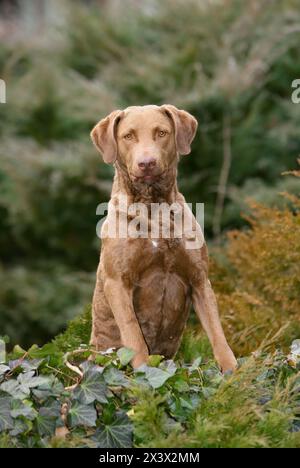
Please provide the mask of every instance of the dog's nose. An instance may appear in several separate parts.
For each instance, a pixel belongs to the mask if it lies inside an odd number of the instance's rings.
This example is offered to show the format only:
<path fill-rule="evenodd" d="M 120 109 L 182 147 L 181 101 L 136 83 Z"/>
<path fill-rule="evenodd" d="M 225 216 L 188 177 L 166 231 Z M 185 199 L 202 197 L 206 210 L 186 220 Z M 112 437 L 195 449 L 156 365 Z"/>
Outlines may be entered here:
<path fill-rule="evenodd" d="M 145 171 L 154 168 L 156 165 L 156 159 L 152 157 L 148 157 L 150 158 L 145 158 L 138 163 L 138 167 L 143 171 Z"/>

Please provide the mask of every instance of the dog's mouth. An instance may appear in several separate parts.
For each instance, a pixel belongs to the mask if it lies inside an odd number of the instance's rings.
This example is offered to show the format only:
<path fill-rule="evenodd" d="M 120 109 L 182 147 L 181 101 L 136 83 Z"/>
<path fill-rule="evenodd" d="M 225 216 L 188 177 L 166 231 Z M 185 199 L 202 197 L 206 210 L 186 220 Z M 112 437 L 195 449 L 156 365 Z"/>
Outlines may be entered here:
<path fill-rule="evenodd" d="M 150 173 L 146 173 L 142 175 L 130 174 L 132 181 L 136 183 L 140 183 L 150 185 L 156 183 L 161 180 L 164 174 L 164 172 L 162 172 L 158 174 Z"/>

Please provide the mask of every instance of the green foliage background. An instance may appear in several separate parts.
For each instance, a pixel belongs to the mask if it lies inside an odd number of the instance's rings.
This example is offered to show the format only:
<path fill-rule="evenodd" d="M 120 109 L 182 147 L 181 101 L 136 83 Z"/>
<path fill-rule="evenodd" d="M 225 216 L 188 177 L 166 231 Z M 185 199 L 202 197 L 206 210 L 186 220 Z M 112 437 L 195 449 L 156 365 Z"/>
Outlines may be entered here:
<path fill-rule="evenodd" d="M 239 212 L 248 210 L 245 200 L 250 196 L 269 205 L 285 205 L 278 195 L 278 191 L 298 192 L 297 179 L 279 177 L 282 171 L 294 167 L 300 148 L 299 124 L 300 117 L 299 108 L 291 103 L 291 82 L 300 75 L 299 24 L 300 14 L 297 0 L 271 0 L 267 2 L 234 0 L 211 2 L 191 0 L 145 0 L 139 4 L 128 1 L 119 2 L 118 10 L 91 4 L 87 7 L 79 2 L 66 3 L 66 14 L 63 24 L 55 29 L 46 26 L 42 35 L 8 38 L 0 43 L 0 75 L 7 83 L 8 95 L 7 104 L 0 107 L 0 335 L 9 334 L 11 342 L 29 346 L 33 342 L 44 343 L 64 327 L 68 319 L 75 316 L 91 298 L 100 244 L 95 234 L 97 203 L 108 200 L 113 169 L 103 164 L 89 141 L 89 132 L 93 124 L 113 109 L 138 104 L 170 102 L 193 113 L 199 121 L 199 131 L 195 140 L 192 154 L 181 161 L 179 172 L 179 185 L 189 202 L 205 202 L 205 216 L 206 236 L 213 241 L 213 225 L 220 172 L 224 153 L 224 124 L 230 127 L 232 159 L 222 220 L 222 231 L 245 226 Z"/>

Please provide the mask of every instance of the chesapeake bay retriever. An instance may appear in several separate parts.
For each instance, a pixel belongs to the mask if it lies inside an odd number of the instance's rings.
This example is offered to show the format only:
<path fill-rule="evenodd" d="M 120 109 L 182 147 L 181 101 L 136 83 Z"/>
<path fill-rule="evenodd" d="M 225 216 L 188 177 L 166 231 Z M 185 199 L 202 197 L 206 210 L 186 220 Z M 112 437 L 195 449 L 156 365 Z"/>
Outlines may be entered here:
<path fill-rule="evenodd" d="M 208 278 L 208 254 L 201 230 L 183 196 L 178 190 L 176 179 L 179 156 L 188 154 L 197 129 L 197 121 L 192 115 L 171 105 L 130 107 L 122 111 L 117 110 L 99 122 L 91 132 L 92 141 L 108 164 L 114 164 L 115 173 L 108 216 L 102 228 L 102 247 L 93 302 L 93 321 L 91 343 L 97 350 L 124 346 L 135 350 L 132 366 L 137 367 L 146 362 L 149 354 L 161 354 L 170 359 L 176 353 L 192 304 L 210 340 L 216 360 L 223 371 L 236 369 L 237 362 L 226 340 L 220 321 L 215 296 Z M 142 203 L 148 208 L 154 204 L 177 204 L 183 208 L 185 213 L 189 213 L 197 230 L 190 232 L 184 231 L 181 238 L 173 235 L 168 238 L 159 234 L 155 239 L 145 236 L 114 235 L 109 234 L 108 226 L 109 212 L 113 208 L 120 222 L 121 216 L 119 201 L 123 197 L 131 204 Z M 198 248 L 187 248 L 185 242 L 192 240 L 200 241 Z M 128 212 L 121 223 L 134 220 L 135 216 Z"/>

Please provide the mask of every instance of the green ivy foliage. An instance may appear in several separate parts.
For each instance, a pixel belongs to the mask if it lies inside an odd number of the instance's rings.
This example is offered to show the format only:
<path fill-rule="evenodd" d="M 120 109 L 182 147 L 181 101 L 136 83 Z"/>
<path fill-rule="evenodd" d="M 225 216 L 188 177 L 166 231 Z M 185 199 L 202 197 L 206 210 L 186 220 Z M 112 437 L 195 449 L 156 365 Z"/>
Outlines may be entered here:
<path fill-rule="evenodd" d="M 299 362 L 300 354 L 299 341 L 294 342 L 288 357 L 279 351 L 272 355 L 264 353 L 251 358 L 240 360 L 240 369 L 234 374 L 222 375 L 213 362 L 203 356 L 199 356 L 191 363 L 168 360 L 163 360 L 161 356 L 151 356 L 149 364 L 133 370 L 129 364 L 134 353 L 127 348 L 97 354 L 94 361 L 86 360 L 92 352 L 85 345 L 64 355 L 54 342 L 42 348 L 34 346 L 26 352 L 17 346 L 8 360 L 0 365 L 0 442 L 1 446 L 24 447 L 67 447 L 110 448 L 133 447 L 300 447 L 299 401 Z"/>

